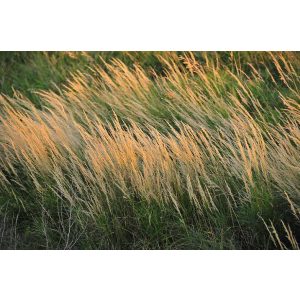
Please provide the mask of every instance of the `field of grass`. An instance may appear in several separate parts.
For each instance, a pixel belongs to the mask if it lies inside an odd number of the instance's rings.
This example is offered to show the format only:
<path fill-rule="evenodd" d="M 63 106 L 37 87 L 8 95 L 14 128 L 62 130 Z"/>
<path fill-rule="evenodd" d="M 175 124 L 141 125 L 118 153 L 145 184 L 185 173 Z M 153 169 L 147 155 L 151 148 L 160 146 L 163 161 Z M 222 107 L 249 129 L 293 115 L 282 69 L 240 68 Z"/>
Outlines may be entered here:
<path fill-rule="evenodd" d="M 0 249 L 298 249 L 300 238 L 300 54 L 291 52 L 215 52 L 160 52 L 60 52 L 56 53 L 36 52 L 2 52 L 0 59 Z"/>

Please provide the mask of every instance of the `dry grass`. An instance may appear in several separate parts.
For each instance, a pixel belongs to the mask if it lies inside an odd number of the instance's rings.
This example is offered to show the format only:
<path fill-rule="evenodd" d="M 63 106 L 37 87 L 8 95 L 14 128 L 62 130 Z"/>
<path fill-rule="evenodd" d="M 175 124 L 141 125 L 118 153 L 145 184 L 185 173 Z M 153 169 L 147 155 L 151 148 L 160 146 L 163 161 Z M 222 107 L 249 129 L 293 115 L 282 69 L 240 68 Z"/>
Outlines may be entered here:
<path fill-rule="evenodd" d="M 243 230 L 237 215 L 242 207 L 255 206 L 257 220 L 261 214 L 276 248 L 298 248 L 297 240 L 290 225 L 280 220 L 268 220 L 264 218 L 264 207 L 269 205 L 274 211 L 278 199 L 290 208 L 295 217 L 294 224 L 299 219 L 300 179 L 300 133 L 299 76 L 296 70 L 300 59 L 289 54 L 269 54 L 277 71 L 279 79 L 265 66 L 263 71 L 249 64 L 250 70 L 247 74 L 235 60 L 233 70 L 220 63 L 217 57 L 200 64 L 191 53 L 169 59 L 159 57 L 165 69 L 165 75 L 158 75 L 153 71 L 151 75 L 137 64 L 130 68 L 117 58 L 104 64 L 103 68 L 94 65 L 89 73 L 76 72 L 60 92 L 38 91 L 44 110 L 38 110 L 26 97 L 16 93 L 14 98 L 2 95 L 0 99 L 0 183 L 3 190 L 13 192 L 17 187 L 34 193 L 42 207 L 46 207 L 44 196 L 48 190 L 71 207 L 77 207 L 92 220 L 108 212 L 114 213 L 114 206 L 136 201 L 174 208 L 183 222 L 188 223 L 186 201 L 193 212 L 191 218 L 199 218 L 204 230 L 213 231 L 209 216 L 221 217 L 225 210 L 231 223 Z M 289 96 L 279 94 L 278 98 L 283 109 L 270 111 L 252 87 L 268 85 L 262 71 L 272 79 L 273 89 L 283 86 Z M 288 241 L 282 241 L 273 224 L 281 222 Z M 25 210 L 28 200 L 16 195 Z"/>

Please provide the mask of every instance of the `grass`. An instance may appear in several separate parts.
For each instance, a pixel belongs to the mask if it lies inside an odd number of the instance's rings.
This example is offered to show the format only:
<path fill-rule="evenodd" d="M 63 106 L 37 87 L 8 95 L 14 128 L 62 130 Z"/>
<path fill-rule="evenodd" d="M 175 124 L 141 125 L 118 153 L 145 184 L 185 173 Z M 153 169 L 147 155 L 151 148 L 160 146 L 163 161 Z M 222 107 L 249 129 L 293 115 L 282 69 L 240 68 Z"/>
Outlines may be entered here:
<path fill-rule="evenodd" d="M 235 52 L 199 53 L 170 52 L 66 53 L 2 53 L 0 110 L 0 248 L 8 249 L 299 249 L 300 187 L 300 120 L 299 77 L 300 57 L 298 53 Z"/>

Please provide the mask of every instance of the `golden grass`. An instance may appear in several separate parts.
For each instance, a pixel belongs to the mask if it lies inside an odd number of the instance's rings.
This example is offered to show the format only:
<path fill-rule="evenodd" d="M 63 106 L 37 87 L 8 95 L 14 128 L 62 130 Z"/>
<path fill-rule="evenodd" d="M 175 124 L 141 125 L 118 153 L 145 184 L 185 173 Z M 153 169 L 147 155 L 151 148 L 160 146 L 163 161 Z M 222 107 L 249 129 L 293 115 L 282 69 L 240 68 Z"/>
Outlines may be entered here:
<path fill-rule="evenodd" d="M 220 194 L 230 207 L 235 207 L 241 202 L 252 202 L 253 190 L 259 181 L 285 196 L 294 214 L 299 218 L 300 179 L 300 132 L 299 77 L 288 58 L 270 53 L 281 81 L 291 92 L 292 97 L 280 96 L 284 109 L 279 114 L 280 123 L 274 125 L 266 120 L 266 109 L 252 91 L 251 86 L 263 81 L 260 71 L 249 63 L 253 75 L 247 75 L 236 65 L 239 76 L 227 68 L 219 65 L 218 59 L 200 66 L 191 52 L 181 57 L 175 59 L 183 61 L 182 66 L 173 59 L 160 58 L 166 69 L 165 76 L 154 74 L 154 81 L 138 64 L 130 68 L 119 60 L 113 60 L 104 67 L 95 66 L 89 74 L 75 73 L 60 93 L 40 90 L 39 95 L 44 107 L 42 111 L 36 109 L 29 100 L 17 94 L 13 99 L 3 95 L 0 99 L 0 148 L 1 158 L 0 181 L 2 186 L 10 187 L 10 180 L 7 174 L 13 174 L 14 182 L 23 186 L 22 171 L 30 177 L 37 193 L 42 193 L 45 188 L 51 188 L 58 196 L 68 200 L 73 205 L 82 205 L 93 216 L 114 201 L 129 201 L 134 194 L 146 201 L 172 204 L 181 213 L 181 199 L 186 194 L 201 217 L 204 210 L 218 211 Z M 284 229 L 294 249 L 297 244 L 290 227 L 283 223 Z M 271 222 L 270 233 L 274 243 L 284 248 Z M 228 80 L 237 87 L 234 91 L 228 89 Z M 274 82 L 278 84 L 266 67 Z"/>

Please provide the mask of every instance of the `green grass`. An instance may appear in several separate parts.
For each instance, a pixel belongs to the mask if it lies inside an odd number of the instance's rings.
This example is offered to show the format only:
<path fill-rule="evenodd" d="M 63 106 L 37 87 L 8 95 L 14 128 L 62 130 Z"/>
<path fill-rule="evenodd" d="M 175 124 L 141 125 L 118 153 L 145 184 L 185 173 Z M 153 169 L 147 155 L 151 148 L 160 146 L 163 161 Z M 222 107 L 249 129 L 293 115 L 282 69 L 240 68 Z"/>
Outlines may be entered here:
<path fill-rule="evenodd" d="M 194 52 L 198 73 L 191 71 L 183 59 L 189 53 L 179 52 L 90 52 L 86 53 L 44 52 L 1 52 L 0 57 L 0 90 L 4 97 L 0 105 L 0 127 L 8 120 L 14 125 L 21 119 L 20 125 L 12 133 L 6 126 L 0 134 L 1 173 L 6 180 L 0 179 L 0 249 L 266 249 L 295 248 L 300 240 L 299 232 L 299 206 L 300 167 L 299 134 L 299 77 L 300 57 L 298 53 L 230 52 Z M 46 146 L 45 155 L 28 149 L 39 140 L 30 140 L 18 145 L 17 135 L 43 134 L 42 128 L 57 129 L 58 123 L 64 131 L 69 125 L 73 131 L 57 142 L 55 135 L 49 134 L 56 146 Z M 153 159 L 157 165 L 147 167 L 143 157 L 158 149 L 159 138 L 169 156 L 172 175 L 160 164 L 159 151 Z M 104 178 L 100 177 L 88 154 L 102 155 L 99 148 L 109 150 L 108 158 L 114 162 L 103 166 Z M 193 154 L 189 156 L 186 147 L 193 144 L 200 150 L 209 179 L 194 169 L 200 158 Z M 138 76 L 133 69 L 137 63 L 150 81 L 148 90 L 143 87 L 141 95 L 139 88 L 140 79 L 131 80 L 129 75 Z M 52 113 L 61 123 L 39 121 L 34 114 L 34 108 L 48 116 Z M 88 138 L 88 142 L 80 137 L 78 146 L 70 145 L 72 153 L 64 142 L 71 142 L 72 134 L 79 135 L 79 126 Z M 208 132 L 209 146 L 185 132 L 186 128 L 193 134 Z M 107 136 L 120 142 L 113 146 L 102 141 L 104 131 L 98 132 L 98 123 L 107 131 Z M 248 151 L 261 147 L 262 142 L 266 148 L 266 156 L 251 157 Z M 114 84 L 104 83 L 102 76 L 94 72 L 97 67 L 107 73 Z M 143 182 L 137 183 L 133 173 L 136 169 L 143 174 Z M 70 86 L 79 78 L 86 80 L 86 87 Z M 289 226 L 296 241 L 295 246 L 282 224 Z M 290 109 L 282 99 L 292 99 L 295 109 Z M 265 175 L 259 163 L 265 159 L 267 166 Z M 133 155 L 130 151 L 130 142 L 138 146 Z M 37 91 L 55 92 L 47 98 Z M 286 193 L 295 206 L 296 215 L 287 200 Z M 134 169 L 131 154 L 139 160 Z M 63 109 L 56 104 L 53 94 L 57 96 Z M 165 187 L 171 188 L 173 195 L 167 193 Z M 121 62 L 128 67 L 123 73 Z M 102 190 L 103 181 L 109 193 Z M 113 151 L 120 151 L 119 156 L 113 156 Z M 151 181 L 156 175 L 159 181 L 155 183 Z M 175 142 L 181 150 L 177 155 Z M 246 177 L 250 168 L 252 179 Z M 197 182 L 205 188 L 200 192 Z M 20 113 L 15 118 L 9 112 Z M 38 157 L 44 164 L 39 168 Z M 126 144 L 122 139 L 123 135 L 128 138 Z M 59 114 L 66 112 L 66 120 Z M 295 69 L 290 71 L 287 62 Z M 197 101 L 192 102 L 191 92 Z M 20 153 L 28 154 L 27 160 Z M 62 155 L 54 154 L 54 148 Z M 41 143 L 47 145 L 40 135 Z M 117 160 L 124 157 L 123 164 Z M 125 180 L 119 183 L 116 178 Z M 45 171 L 41 169 L 49 164 Z"/>

